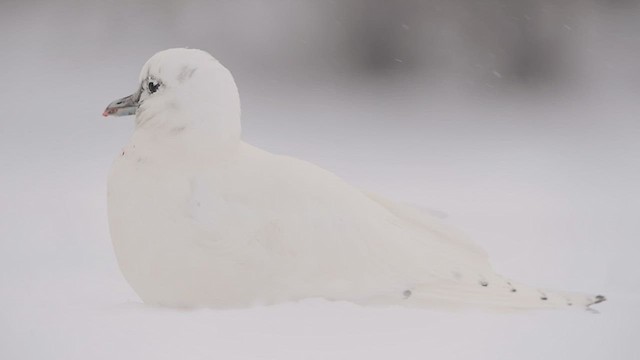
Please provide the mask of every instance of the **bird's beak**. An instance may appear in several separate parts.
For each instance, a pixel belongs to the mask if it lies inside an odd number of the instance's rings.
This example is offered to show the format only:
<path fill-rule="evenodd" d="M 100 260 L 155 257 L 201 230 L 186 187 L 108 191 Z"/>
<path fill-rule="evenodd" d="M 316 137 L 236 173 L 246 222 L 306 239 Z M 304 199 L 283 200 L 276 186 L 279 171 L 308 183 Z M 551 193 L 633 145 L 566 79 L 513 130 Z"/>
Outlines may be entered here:
<path fill-rule="evenodd" d="M 103 112 L 103 116 L 123 116 L 134 115 L 138 107 L 140 95 L 139 92 L 134 93 L 134 94 L 121 98 L 110 103 Z"/>

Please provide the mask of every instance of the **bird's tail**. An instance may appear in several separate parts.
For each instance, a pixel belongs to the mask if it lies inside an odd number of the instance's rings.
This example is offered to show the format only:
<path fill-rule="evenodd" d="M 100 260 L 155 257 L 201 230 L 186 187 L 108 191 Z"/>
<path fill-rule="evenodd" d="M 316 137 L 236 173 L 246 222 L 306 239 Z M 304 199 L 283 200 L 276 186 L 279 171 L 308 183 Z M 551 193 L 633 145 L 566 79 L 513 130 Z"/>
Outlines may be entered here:
<path fill-rule="evenodd" d="M 476 283 L 471 283 L 447 281 L 437 284 L 424 284 L 405 291 L 403 301 L 409 306 L 475 307 L 496 310 L 515 310 L 538 309 L 565 308 L 588 309 L 593 305 L 603 302 L 607 299 L 602 295 L 594 295 L 537 289 L 505 279 L 497 275 L 481 280 Z"/>

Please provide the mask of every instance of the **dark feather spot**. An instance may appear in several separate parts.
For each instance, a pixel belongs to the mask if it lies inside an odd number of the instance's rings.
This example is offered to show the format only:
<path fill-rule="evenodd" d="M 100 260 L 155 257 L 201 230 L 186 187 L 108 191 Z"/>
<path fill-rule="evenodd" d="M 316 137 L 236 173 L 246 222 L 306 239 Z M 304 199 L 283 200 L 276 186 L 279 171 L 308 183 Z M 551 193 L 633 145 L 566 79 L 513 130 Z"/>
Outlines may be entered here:
<path fill-rule="evenodd" d="M 180 127 L 175 127 L 170 130 L 171 133 L 175 135 L 180 133 L 186 129 L 186 126 L 178 126 Z"/>
<path fill-rule="evenodd" d="M 198 69 L 196 68 L 191 68 L 187 66 L 183 66 L 177 78 L 179 82 L 183 82 L 191 78 L 196 70 Z"/>
<path fill-rule="evenodd" d="M 488 286 L 488 282 L 487 282 L 483 280 L 479 282 L 480 285 L 484 287 L 487 287 Z"/>

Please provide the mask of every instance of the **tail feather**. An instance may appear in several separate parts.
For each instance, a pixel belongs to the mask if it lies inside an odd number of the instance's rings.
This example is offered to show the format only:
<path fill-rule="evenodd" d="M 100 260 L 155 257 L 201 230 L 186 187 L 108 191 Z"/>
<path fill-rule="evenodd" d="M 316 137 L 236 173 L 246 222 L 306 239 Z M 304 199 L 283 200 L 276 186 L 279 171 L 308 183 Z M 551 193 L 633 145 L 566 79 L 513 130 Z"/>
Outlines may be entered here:
<path fill-rule="evenodd" d="M 538 289 L 514 282 L 496 276 L 488 280 L 482 280 L 477 283 L 470 283 L 446 281 L 439 284 L 424 284 L 411 289 L 409 297 L 405 296 L 406 305 L 419 307 L 426 306 L 463 307 L 475 307 L 502 310 L 548 309 L 557 308 L 578 308 L 587 309 L 591 306 L 607 300 L 603 295 L 593 295 L 545 290 Z"/>

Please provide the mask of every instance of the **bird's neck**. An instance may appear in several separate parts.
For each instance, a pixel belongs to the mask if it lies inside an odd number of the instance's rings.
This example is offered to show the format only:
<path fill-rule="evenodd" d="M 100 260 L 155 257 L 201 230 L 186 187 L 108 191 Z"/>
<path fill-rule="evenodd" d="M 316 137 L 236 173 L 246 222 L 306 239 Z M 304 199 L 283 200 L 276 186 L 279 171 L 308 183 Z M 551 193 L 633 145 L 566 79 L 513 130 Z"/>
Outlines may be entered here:
<path fill-rule="evenodd" d="M 181 163 L 187 166 L 196 165 L 204 163 L 210 164 L 217 161 L 223 161 L 235 155 L 241 142 L 240 137 L 240 124 L 238 120 L 237 127 L 224 127 L 213 124 L 206 126 L 199 126 L 191 124 L 171 126 L 139 127 L 135 130 L 131 140 L 131 145 L 135 146 L 138 151 L 146 156 Z"/>

